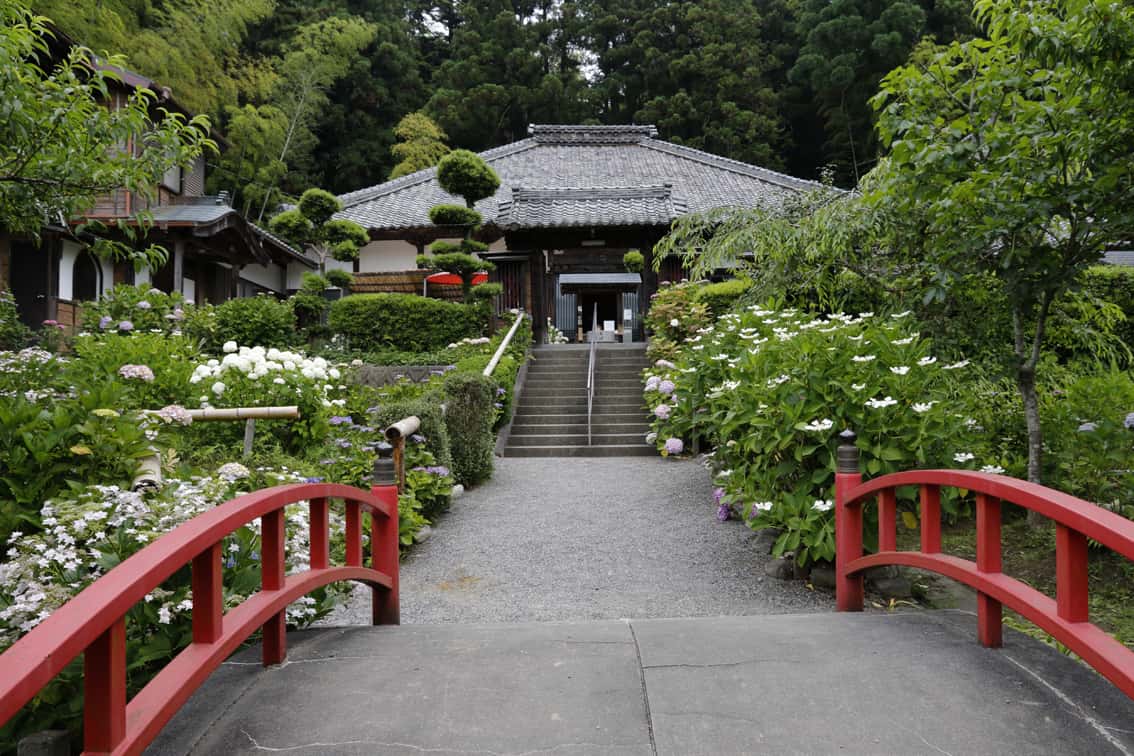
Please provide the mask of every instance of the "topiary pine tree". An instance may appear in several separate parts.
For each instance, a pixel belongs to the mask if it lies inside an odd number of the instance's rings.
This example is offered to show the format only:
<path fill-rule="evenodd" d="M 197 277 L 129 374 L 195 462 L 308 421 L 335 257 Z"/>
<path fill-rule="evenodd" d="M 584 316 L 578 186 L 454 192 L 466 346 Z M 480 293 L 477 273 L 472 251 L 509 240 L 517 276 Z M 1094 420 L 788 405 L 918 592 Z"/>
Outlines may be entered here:
<path fill-rule="evenodd" d="M 274 216 L 269 222 L 270 230 L 288 240 L 314 253 L 318 260 L 320 273 L 326 273 L 326 262 L 329 257 L 342 262 L 354 261 L 358 256 L 359 249 L 369 241 L 366 231 L 358 224 L 348 220 L 334 219 L 333 215 L 342 208 L 341 202 L 331 193 L 321 189 L 311 188 L 303 193 L 296 207 Z"/>
<path fill-rule="evenodd" d="M 437 166 L 438 183 L 446 192 L 463 198 L 467 205 L 443 204 L 432 207 L 429 212 L 430 220 L 438 226 L 463 230 L 463 239 L 457 244 L 444 241 L 434 242 L 430 247 L 431 256 L 418 256 L 417 263 L 420 267 L 447 272 L 461 277 L 463 298 L 466 303 L 474 301 L 472 281 L 477 272 L 494 270 L 495 266 L 490 262 L 474 257 L 475 253 L 487 251 L 488 246 L 471 238 L 483 221 L 482 216 L 474 208 L 477 201 L 492 196 L 500 186 L 500 180 L 496 173 L 479 155 L 467 150 L 456 150 L 446 155 Z"/>

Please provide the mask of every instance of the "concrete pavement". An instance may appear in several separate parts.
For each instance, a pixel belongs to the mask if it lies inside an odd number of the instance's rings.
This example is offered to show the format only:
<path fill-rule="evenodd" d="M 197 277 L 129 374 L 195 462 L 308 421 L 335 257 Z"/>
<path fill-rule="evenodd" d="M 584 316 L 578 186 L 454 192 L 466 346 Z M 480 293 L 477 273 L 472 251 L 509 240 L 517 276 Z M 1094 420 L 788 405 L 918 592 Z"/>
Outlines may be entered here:
<path fill-rule="evenodd" d="M 1006 629 L 1006 648 L 988 651 L 975 643 L 975 621 L 971 614 L 948 612 L 789 615 L 477 625 L 330 628 L 291 634 L 289 662 L 267 670 L 258 667 L 258 648 L 249 649 L 226 663 L 178 714 L 149 752 L 155 754 L 248 754 L 266 751 L 300 754 L 872 754 L 1134 754 L 1134 703 L 1086 667 L 1029 638 Z"/>

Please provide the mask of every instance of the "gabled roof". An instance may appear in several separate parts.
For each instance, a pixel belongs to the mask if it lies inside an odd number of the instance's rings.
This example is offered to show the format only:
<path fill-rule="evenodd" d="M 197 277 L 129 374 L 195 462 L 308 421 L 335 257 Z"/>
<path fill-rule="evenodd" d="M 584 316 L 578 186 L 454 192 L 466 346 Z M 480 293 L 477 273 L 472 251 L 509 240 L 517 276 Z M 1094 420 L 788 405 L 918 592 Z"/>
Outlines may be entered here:
<path fill-rule="evenodd" d="M 476 204 L 486 223 L 501 229 L 548 228 L 570 226 L 666 226 L 681 214 L 725 207 L 777 207 L 793 194 L 821 188 L 820 184 L 656 139 L 657 129 L 650 125 L 616 126 L 531 125 L 529 138 L 479 154 L 500 176 L 501 186 L 495 195 Z M 427 212 L 434 204 L 462 202 L 440 188 L 434 167 L 340 197 L 344 207 L 337 217 L 350 219 L 372 230 L 389 231 L 431 228 Z"/>

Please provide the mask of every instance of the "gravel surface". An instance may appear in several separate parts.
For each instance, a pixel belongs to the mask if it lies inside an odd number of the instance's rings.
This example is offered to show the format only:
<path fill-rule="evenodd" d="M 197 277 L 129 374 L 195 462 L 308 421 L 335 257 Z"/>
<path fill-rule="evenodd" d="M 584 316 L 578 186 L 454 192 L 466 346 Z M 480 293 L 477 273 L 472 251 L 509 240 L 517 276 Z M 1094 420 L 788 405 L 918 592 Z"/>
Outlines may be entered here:
<path fill-rule="evenodd" d="M 456 500 L 451 510 L 434 525 L 432 537 L 413 548 L 401 571 L 401 616 L 403 624 L 512 622 L 737 615 L 830 611 L 834 601 L 828 594 L 808 590 L 802 581 L 783 581 L 765 576 L 764 565 L 772 558 L 753 549 L 754 533 L 739 522 L 717 522 L 708 471 L 696 461 L 658 458 L 594 459 L 498 458 L 493 479 Z M 353 600 L 320 623 L 324 625 L 369 624 L 369 592 L 360 586 Z"/>

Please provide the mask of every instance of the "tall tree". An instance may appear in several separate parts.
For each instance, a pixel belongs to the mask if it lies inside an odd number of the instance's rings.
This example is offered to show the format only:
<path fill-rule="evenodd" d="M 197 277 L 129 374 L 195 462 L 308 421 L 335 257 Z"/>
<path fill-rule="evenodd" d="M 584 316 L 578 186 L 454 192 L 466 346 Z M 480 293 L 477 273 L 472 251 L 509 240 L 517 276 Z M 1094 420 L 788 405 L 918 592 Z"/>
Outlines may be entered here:
<path fill-rule="evenodd" d="M 802 0 L 797 22 L 802 42 L 789 76 L 797 88 L 794 92 L 797 101 L 809 104 L 800 115 L 807 117 L 807 110 L 818 116 L 823 128 L 822 142 L 807 150 L 819 158 L 817 165 L 832 164 L 840 181 L 853 185 L 873 164 L 878 152 L 869 100 L 877 90 L 880 81 L 887 72 L 904 63 L 916 44 L 927 34 L 947 43 L 970 30 L 968 0 L 941 2 L 923 0 Z"/>
<path fill-rule="evenodd" d="M 126 55 L 136 70 L 170 88 L 180 103 L 196 112 L 217 115 L 227 106 L 236 105 L 240 94 L 244 68 L 249 64 L 240 50 L 251 26 L 268 17 L 274 9 L 275 0 L 179 0 L 175 2 L 131 2 L 127 0 L 111 0 L 95 3 L 76 3 L 71 0 L 36 0 L 35 7 L 56 20 L 62 29 L 98 51 L 108 50 Z"/>
<path fill-rule="evenodd" d="M 432 81 L 435 90 L 425 109 L 445 130 L 456 144 L 476 151 L 522 138 L 532 122 L 569 122 L 582 120 L 586 115 L 586 85 L 575 57 L 557 52 L 551 42 L 566 45 L 557 29 L 563 17 L 555 3 L 532 4 L 502 0 L 469 0 L 458 5 L 459 15 L 444 33 L 451 36 L 447 58 L 436 68 Z"/>
<path fill-rule="evenodd" d="M 406 115 L 393 130 L 400 141 L 392 147 L 392 152 L 399 161 L 388 177 L 392 179 L 434 166 L 450 151 L 446 143 L 448 137 L 442 129 L 424 113 L 416 112 Z"/>
<path fill-rule="evenodd" d="M 608 123 L 649 122 L 657 124 L 663 138 L 746 161 L 778 166 L 787 140 L 777 92 L 772 87 L 778 62 L 765 37 L 759 3 L 754 0 L 708 0 L 698 3 L 675 3 L 656 0 L 622 0 L 613 3 L 584 0 L 580 4 L 589 48 L 594 52 L 599 75 L 594 84 L 600 119 Z"/>
<path fill-rule="evenodd" d="M 257 217 L 261 219 L 272 203 L 280 198 L 275 190 L 296 191 L 304 178 L 315 171 L 312 160 L 316 144 L 314 129 L 321 113 L 328 103 L 327 89 L 350 69 L 359 51 L 373 40 L 375 33 L 374 25 L 354 17 L 332 17 L 301 27 L 287 46 L 277 68 L 278 78 L 271 103 L 282 112 L 286 119 L 284 138 L 277 155 L 266 156 L 288 165 L 289 172 L 280 186 L 270 185 L 264 190 L 264 197 Z"/>
<path fill-rule="evenodd" d="M 1037 483 L 1041 477 L 1043 440 L 1036 389 L 1039 358 L 1051 307 L 1089 264 L 1097 262 L 1107 244 L 1134 238 L 1134 70 L 1134 8 L 1121 0 L 1026 0 L 1023 9 L 992 0 L 977 0 L 975 9 L 989 37 L 927 51 L 886 77 L 878 98 L 880 139 L 890 150 L 890 163 L 874 196 L 901 220 L 907 238 L 923 245 L 925 259 L 936 268 L 941 286 L 968 272 L 993 274 L 1002 283 L 1012 315 L 1016 381 L 1024 403 L 1028 435 L 1028 478 Z"/>

